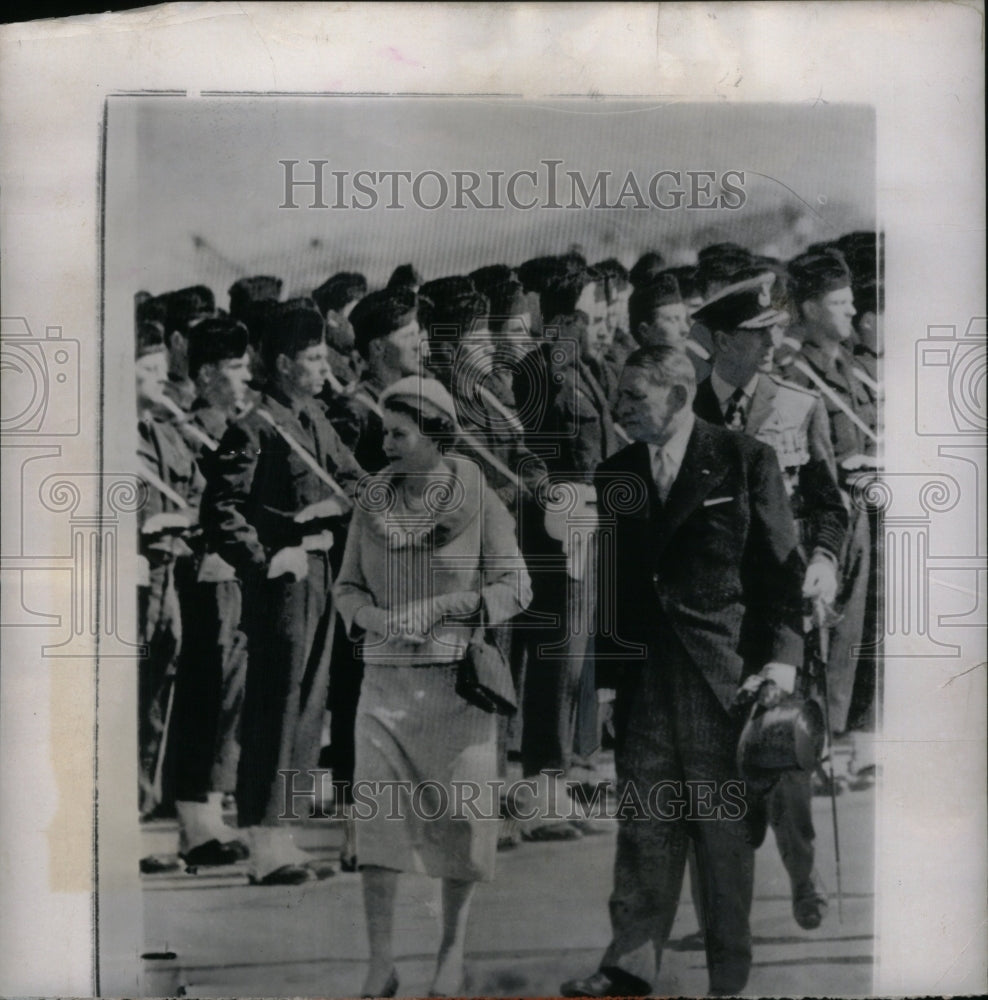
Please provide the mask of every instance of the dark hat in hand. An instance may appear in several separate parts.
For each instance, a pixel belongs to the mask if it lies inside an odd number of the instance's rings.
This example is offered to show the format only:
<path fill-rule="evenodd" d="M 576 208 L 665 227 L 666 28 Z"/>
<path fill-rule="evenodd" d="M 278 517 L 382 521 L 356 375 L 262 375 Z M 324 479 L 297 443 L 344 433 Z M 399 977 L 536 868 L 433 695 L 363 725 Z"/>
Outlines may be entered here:
<path fill-rule="evenodd" d="M 825 729 L 822 711 L 816 702 L 788 696 L 772 707 L 766 708 L 756 701 L 749 714 L 739 740 L 736 759 L 739 774 L 754 790 L 765 790 L 784 772 L 794 770 L 811 771 L 815 766 L 823 750 Z"/>

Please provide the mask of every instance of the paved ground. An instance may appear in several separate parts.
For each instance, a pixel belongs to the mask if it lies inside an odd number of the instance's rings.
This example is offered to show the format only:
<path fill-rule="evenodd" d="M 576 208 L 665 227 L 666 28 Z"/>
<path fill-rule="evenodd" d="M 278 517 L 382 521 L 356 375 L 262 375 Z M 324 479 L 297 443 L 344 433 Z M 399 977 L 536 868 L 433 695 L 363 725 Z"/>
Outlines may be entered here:
<path fill-rule="evenodd" d="M 144 995 L 351 997 L 360 989 L 366 952 L 359 875 L 345 874 L 303 887 L 265 888 L 248 886 L 243 871 L 221 870 L 223 874 L 145 876 L 145 943 L 148 950 L 173 952 L 176 958 L 146 960 Z M 613 831 L 571 843 L 527 844 L 499 855 L 497 880 L 477 890 L 469 936 L 467 993 L 474 996 L 554 996 L 562 979 L 592 971 L 608 936 L 607 904 L 614 847 Z M 871 993 L 873 944 L 873 791 L 857 791 L 839 796 L 844 903 L 840 922 L 835 897 L 823 925 L 813 933 L 800 930 L 791 917 L 788 881 L 770 833 L 758 856 L 752 922 L 755 946 L 749 994 L 760 996 L 853 996 Z M 403 880 L 396 918 L 400 996 L 422 996 L 427 987 L 438 937 L 436 886 L 429 879 L 410 877 Z M 654 984 L 657 995 L 703 995 L 707 985 L 703 953 L 668 950 Z M 828 798 L 815 798 L 819 868 L 832 893 L 835 889 L 833 838 Z M 319 857 L 337 853 L 341 831 L 334 822 L 308 822 L 300 831 L 301 844 Z M 146 851 L 174 850 L 175 826 L 162 822 L 144 829 Z M 696 928 L 692 905 L 685 891 L 673 933 L 674 941 Z"/>

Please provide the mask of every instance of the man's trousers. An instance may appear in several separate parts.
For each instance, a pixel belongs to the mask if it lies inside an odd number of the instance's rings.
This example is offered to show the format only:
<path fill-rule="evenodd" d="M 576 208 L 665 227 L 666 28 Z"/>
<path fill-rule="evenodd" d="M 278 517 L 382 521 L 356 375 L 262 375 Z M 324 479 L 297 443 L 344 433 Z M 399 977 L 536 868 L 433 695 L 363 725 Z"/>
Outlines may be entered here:
<path fill-rule="evenodd" d="M 312 790 L 312 780 L 306 773 L 318 767 L 324 713 L 327 700 L 335 612 L 330 597 L 332 576 L 327 554 L 319 552 L 308 553 L 308 575 L 298 582 L 287 576 L 257 582 L 245 592 L 244 628 L 248 636 L 248 666 L 241 727 L 241 748 L 237 786 L 238 824 L 242 827 L 277 824 L 279 817 L 292 810 L 287 794 L 292 786 L 285 772 L 293 770 L 303 772 L 292 783 L 297 790 Z"/>
<path fill-rule="evenodd" d="M 172 751 L 176 800 L 205 802 L 209 792 L 232 792 L 235 788 L 240 745 L 239 732 L 247 665 L 246 638 L 240 629 L 242 604 L 240 584 L 235 580 L 193 583 L 185 615 L 183 648 L 178 663 L 169 743 Z"/>
<path fill-rule="evenodd" d="M 668 628 L 663 629 L 637 679 L 620 688 L 615 711 L 618 728 L 616 754 L 619 824 L 613 893 L 610 900 L 612 940 L 600 964 L 602 969 L 617 967 L 648 980 L 647 956 L 635 955 L 646 944 L 653 948 L 656 971 L 675 918 L 690 842 L 695 846 L 706 929 L 707 961 L 711 990 L 740 991 L 746 984 L 751 962 L 750 911 L 753 891 L 754 851 L 735 756 L 741 725 L 723 709 L 699 670 Z M 646 806 L 647 818 L 635 810 L 621 818 L 621 805 L 633 793 Z M 661 781 L 670 783 L 658 798 L 654 791 Z M 672 818 L 655 818 L 657 811 Z"/>

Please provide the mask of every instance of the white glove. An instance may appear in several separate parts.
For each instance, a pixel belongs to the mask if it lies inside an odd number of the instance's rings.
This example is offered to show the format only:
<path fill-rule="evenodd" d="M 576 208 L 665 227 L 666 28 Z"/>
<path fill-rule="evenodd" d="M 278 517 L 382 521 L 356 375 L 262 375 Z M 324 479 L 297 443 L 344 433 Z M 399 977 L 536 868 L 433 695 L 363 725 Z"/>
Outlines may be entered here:
<path fill-rule="evenodd" d="M 427 640 L 430 636 L 435 618 L 435 609 L 432 601 L 415 601 L 393 611 L 392 626 L 403 641 L 419 644 Z"/>
<path fill-rule="evenodd" d="M 810 561 L 805 574 L 802 590 L 803 598 L 818 598 L 828 606 L 832 606 L 836 598 L 838 584 L 835 565 L 832 559 L 826 556 L 814 556 Z"/>
<path fill-rule="evenodd" d="M 846 457 L 840 462 L 841 467 L 848 471 L 857 471 L 863 469 L 877 469 L 880 467 L 877 457 L 860 453 L 856 453 Z"/>
<path fill-rule="evenodd" d="M 163 512 L 152 515 L 145 521 L 141 529 L 143 534 L 150 535 L 171 531 L 181 531 L 187 529 L 191 523 L 191 518 L 188 513 L 177 511 Z"/>
<path fill-rule="evenodd" d="M 307 576 L 308 568 L 308 559 L 305 550 L 298 546 L 282 548 L 274 555 L 268 567 L 267 578 L 274 579 L 288 574 L 296 581 L 303 580 Z"/>
<path fill-rule="evenodd" d="M 309 505 L 297 513 L 294 517 L 295 522 L 302 523 L 317 519 L 340 517 L 347 513 L 349 508 L 344 499 L 336 495 Z"/>

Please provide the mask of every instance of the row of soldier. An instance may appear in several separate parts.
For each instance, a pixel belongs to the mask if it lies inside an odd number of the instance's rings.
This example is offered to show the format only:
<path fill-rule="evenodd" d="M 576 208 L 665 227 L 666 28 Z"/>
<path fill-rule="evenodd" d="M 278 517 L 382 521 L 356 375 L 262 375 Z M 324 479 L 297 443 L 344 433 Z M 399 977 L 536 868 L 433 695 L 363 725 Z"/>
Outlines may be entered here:
<path fill-rule="evenodd" d="M 331 586 L 342 555 L 357 482 L 385 465 L 380 396 L 400 379 L 424 372 L 442 383 L 455 401 L 460 432 L 455 449 L 478 464 L 514 517 L 534 596 L 524 622 L 498 636 L 511 665 L 521 709 L 499 732 L 502 764 L 512 756 L 541 789 L 587 770 L 600 740 L 593 649 L 597 613 L 592 550 L 570 526 L 591 511 L 595 468 L 627 443 L 618 388 L 624 360 L 639 345 L 684 348 L 696 368 L 698 417 L 760 438 L 777 453 L 807 562 L 803 593 L 835 613 L 826 682 L 833 733 L 871 726 L 875 708 L 876 529 L 850 499 L 853 479 L 876 466 L 881 251 L 874 233 L 855 233 L 782 264 L 729 243 L 706 247 L 693 267 L 667 267 L 660 254 L 648 251 L 629 272 L 615 259 L 590 267 L 577 251 L 425 282 L 409 264 L 396 269 L 386 288 L 370 293 L 361 274 L 338 273 L 306 297 L 280 301 L 282 283 L 274 277 L 244 278 L 231 287 L 225 312 L 203 285 L 136 300 L 140 472 L 149 484 L 149 501 L 141 515 L 140 623 L 148 652 L 140 671 L 141 811 L 146 817 L 176 812 L 187 865 L 229 864 L 249 858 L 253 880 L 267 884 L 331 875 L 296 847 L 284 822 L 284 771 L 329 766 L 345 809 L 353 765 L 353 726 L 362 666 L 332 607 Z M 768 814 L 791 878 L 795 919 L 805 928 L 819 925 L 828 897 L 814 867 L 810 776 L 796 774 L 775 786 Z M 509 836 L 536 840 L 580 838 L 579 821 L 539 819 Z M 562 482 L 587 508 L 554 505 L 552 486 Z M 223 822 L 223 800 L 235 797 L 240 837 Z M 356 866 L 349 838 L 340 863 Z"/>

